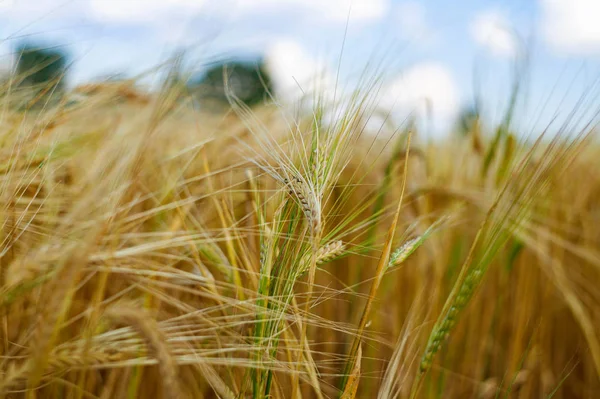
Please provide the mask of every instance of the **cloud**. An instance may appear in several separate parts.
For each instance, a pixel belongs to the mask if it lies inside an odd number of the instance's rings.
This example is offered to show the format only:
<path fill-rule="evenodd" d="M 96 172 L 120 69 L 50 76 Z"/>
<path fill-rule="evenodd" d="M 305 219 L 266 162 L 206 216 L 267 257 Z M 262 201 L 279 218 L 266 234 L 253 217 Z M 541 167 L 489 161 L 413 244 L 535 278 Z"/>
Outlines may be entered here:
<path fill-rule="evenodd" d="M 154 22 L 167 19 L 170 17 L 185 16 L 201 11 L 206 2 L 205 0 L 173 0 L 169 1 L 163 0 L 90 0 L 89 6 L 93 16 L 98 19 L 104 22 L 141 23 L 145 23 Z"/>
<path fill-rule="evenodd" d="M 292 16 L 310 16 L 312 20 L 323 20 L 331 22 L 345 22 L 350 12 L 350 21 L 372 21 L 383 17 L 389 8 L 389 0 L 234 0 L 223 0 L 218 7 L 214 2 L 208 10 L 207 6 L 209 2 L 204 0 L 89 0 L 92 14 L 98 19 L 105 22 L 140 23 L 147 23 L 168 19 L 174 16 L 186 16 L 204 13 L 226 18 L 231 12 L 240 16 L 268 14 L 286 14 Z"/>
<path fill-rule="evenodd" d="M 345 22 L 349 18 L 352 22 L 360 21 L 364 22 L 377 20 L 381 18 L 386 14 L 390 7 L 390 0 L 238 0 L 237 3 L 241 12 L 246 13 L 279 12 L 289 12 L 294 14 L 301 13 L 309 15 L 314 19 L 329 20 L 335 22 Z"/>
<path fill-rule="evenodd" d="M 293 102 L 305 96 L 310 98 L 315 94 L 326 94 L 331 92 L 334 85 L 332 75 L 325 63 L 312 56 L 296 41 L 289 39 L 282 39 L 269 44 L 265 56 L 265 65 L 273 84 L 276 95 L 283 100 Z"/>
<path fill-rule="evenodd" d="M 434 62 L 422 62 L 412 66 L 380 87 L 374 100 L 377 107 L 388 110 L 399 119 L 412 115 L 420 119 L 431 117 L 434 129 L 440 131 L 448 128 L 453 123 L 460 108 L 459 90 L 450 71 L 442 64 Z M 308 111 L 314 104 L 313 100 L 317 94 L 325 104 L 333 105 L 338 113 L 343 109 L 348 91 L 341 87 L 336 90 L 334 73 L 328 64 L 310 54 L 298 42 L 291 40 L 279 40 L 271 44 L 266 53 L 265 63 L 273 83 L 275 94 L 283 103 L 294 103 L 301 99 L 308 101 L 302 103 Z M 332 101 L 336 91 L 336 106 Z M 375 125 L 378 123 L 374 117 Z"/>
<path fill-rule="evenodd" d="M 516 35 L 512 33 L 510 24 L 505 16 L 499 11 L 491 10 L 478 14 L 472 22 L 470 27 L 470 31 L 473 38 L 477 43 L 488 50 L 492 55 L 500 57 L 510 57 L 515 56 L 518 51 L 518 44 Z"/>
<path fill-rule="evenodd" d="M 423 62 L 414 65 L 392 80 L 383 93 L 382 105 L 391 110 L 396 115 L 405 117 L 411 114 L 419 118 L 431 116 L 435 129 L 445 129 L 454 121 L 460 107 L 459 91 L 451 73 L 444 65 L 434 62 Z"/>
<path fill-rule="evenodd" d="M 34 28 L 39 28 L 39 24 L 62 22 L 71 17 L 81 14 L 82 5 L 81 2 L 71 1 L 49 0 L 0 0 L 0 18 L 7 19 L 9 25 L 13 23 L 20 24 L 36 22 Z"/>
<path fill-rule="evenodd" d="M 425 8 L 422 4 L 415 1 L 407 1 L 397 5 L 394 12 L 402 38 L 407 39 L 416 39 L 423 43 L 430 43 L 435 40 L 436 36 L 432 28 L 427 20 L 427 13 Z"/>
<path fill-rule="evenodd" d="M 541 14 L 541 29 L 546 42 L 555 50 L 561 53 L 573 55 L 587 55 L 600 53 L 600 25 L 599 21 L 600 11 L 600 2 L 596 0 L 540 0 Z"/>

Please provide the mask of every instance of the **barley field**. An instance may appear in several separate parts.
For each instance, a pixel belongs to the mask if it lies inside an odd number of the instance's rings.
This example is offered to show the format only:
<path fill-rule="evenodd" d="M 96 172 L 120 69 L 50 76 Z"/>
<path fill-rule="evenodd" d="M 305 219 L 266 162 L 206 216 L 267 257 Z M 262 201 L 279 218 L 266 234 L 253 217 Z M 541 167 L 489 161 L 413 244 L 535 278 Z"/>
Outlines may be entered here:
<path fill-rule="evenodd" d="M 600 151 L 592 124 L 574 132 L 568 123 L 549 134 L 526 137 L 502 125 L 485 129 L 475 121 L 466 132 L 435 141 L 425 139 L 417 124 L 389 118 L 374 128 L 371 90 L 359 91 L 343 105 L 331 110 L 317 103 L 311 112 L 300 115 L 273 104 L 250 109 L 232 99 L 232 110 L 220 115 L 204 113 L 174 89 L 143 96 L 125 83 L 85 91 L 85 100 L 27 110 L 10 108 L 4 95 L 0 123 L 0 191 L 2 238 L 0 257 L 0 397 L 5 398 L 484 398 L 600 398 Z"/>

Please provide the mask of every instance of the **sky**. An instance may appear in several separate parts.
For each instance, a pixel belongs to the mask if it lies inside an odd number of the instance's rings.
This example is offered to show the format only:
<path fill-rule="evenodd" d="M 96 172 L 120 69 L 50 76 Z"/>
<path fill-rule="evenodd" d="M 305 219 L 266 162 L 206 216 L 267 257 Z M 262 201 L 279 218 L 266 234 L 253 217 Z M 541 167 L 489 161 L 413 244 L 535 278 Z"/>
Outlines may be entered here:
<path fill-rule="evenodd" d="M 200 67 L 223 57 L 260 55 L 264 57 L 280 97 L 294 100 L 302 92 L 320 89 L 327 93 L 348 91 L 365 76 L 382 75 L 378 92 L 382 106 L 421 116 L 428 110 L 434 129 L 443 129 L 453 123 L 461 109 L 477 101 L 489 121 L 498 121 L 504 114 L 518 65 L 526 65 L 516 117 L 523 130 L 543 129 L 551 120 L 566 120 L 569 112 L 585 93 L 589 98 L 578 109 L 591 115 L 600 104 L 594 96 L 600 92 L 595 85 L 600 73 L 600 1 L 596 0 L 421 0 L 0 0 L 0 65 L 8 69 L 15 44 L 23 40 L 65 46 L 74 61 L 70 77 L 71 85 L 115 74 L 131 75 L 150 70 L 178 49 L 187 49 L 193 63 Z"/>

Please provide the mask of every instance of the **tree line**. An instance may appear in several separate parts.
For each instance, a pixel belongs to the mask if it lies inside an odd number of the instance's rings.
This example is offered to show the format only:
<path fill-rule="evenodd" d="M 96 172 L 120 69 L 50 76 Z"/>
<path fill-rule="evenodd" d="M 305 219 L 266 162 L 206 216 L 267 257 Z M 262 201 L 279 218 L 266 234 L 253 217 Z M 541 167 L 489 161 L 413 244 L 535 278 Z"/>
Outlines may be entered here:
<path fill-rule="evenodd" d="M 232 101 L 239 102 L 251 107 L 269 100 L 272 90 L 272 81 L 262 59 L 257 58 L 253 60 L 232 59 L 215 63 L 201 68 L 201 72 L 196 73 L 186 79 L 179 76 L 168 75 L 166 84 L 172 84 L 176 82 L 184 85 L 187 92 L 199 100 L 209 102 L 213 105 L 225 106 Z M 46 104 L 49 100 L 62 98 L 68 89 L 66 83 L 68 81 L 71 62 L 68 52 L 61 46 L 48 47 L 33 43 L 21 43 L 14 48 L 16 64 L 11 77 L 13 86 L 28 94 L 28 98 L 34 98 L 38 104 Z"/>

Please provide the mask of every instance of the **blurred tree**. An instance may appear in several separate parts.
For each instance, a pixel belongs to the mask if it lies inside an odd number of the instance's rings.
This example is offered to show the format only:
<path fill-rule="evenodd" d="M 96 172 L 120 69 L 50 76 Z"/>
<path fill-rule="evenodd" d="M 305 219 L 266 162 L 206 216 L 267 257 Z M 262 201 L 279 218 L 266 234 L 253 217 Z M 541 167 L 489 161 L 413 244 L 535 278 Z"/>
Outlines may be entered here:
<path fill-rule="evenodd" d="M 247 62 L 238 60 L 219 63 L 211 67 L 196 79 L 192 79 L 189 85 L 197 97 L 201 100 L 207 100 L 216 102 L 217 104 L 224 105 L 228 104 L 228 93 L 248 106 L 254 106 L 269 99 L 268 93 L 272 90 L 271 80 L 267 72 L 262 60 L 255 62 Z"/>
<path fill-rule="evenodd" d="M 67 55 L 64 51 L 57 47 L 46 47 L 38 46 L 28 43 L 22 43 L 16 47 L 17 62 L 16 75 L 21 87 L 31 89 L 34 95 L 33 100 L 37 102 L 50 96 L 62 96 L 64 89 L 64 84 L 67 67 Z"/>

